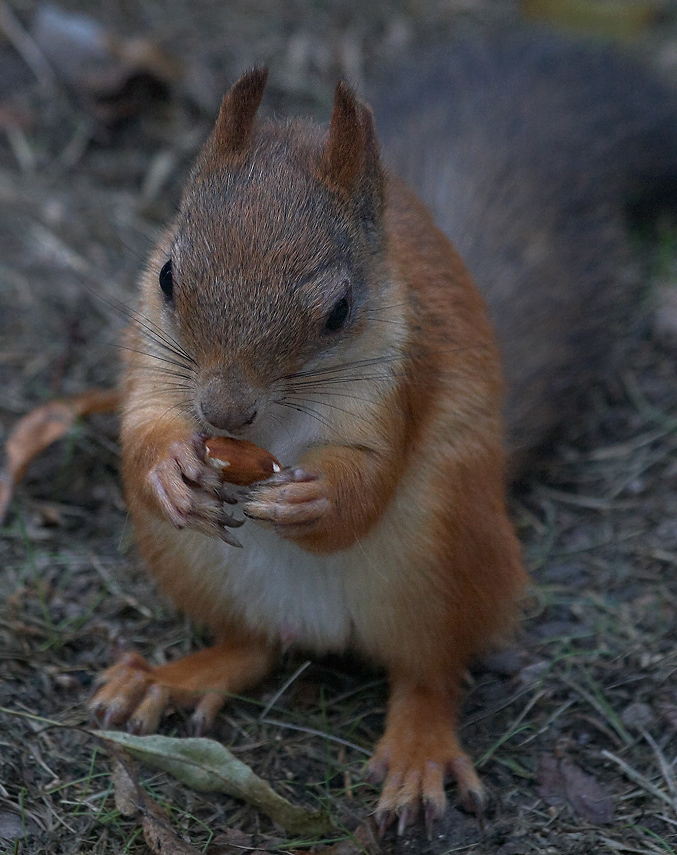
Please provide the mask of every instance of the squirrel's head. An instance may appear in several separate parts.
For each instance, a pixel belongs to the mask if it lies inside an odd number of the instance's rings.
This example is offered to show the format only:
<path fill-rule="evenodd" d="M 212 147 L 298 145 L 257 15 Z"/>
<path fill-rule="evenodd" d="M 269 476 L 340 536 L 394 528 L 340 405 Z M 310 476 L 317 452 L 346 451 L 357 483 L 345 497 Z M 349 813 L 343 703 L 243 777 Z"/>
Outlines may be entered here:
<path fill-rule="evenodd" d="M 287 380 L 312 367 L 340 363 L 368 327 L 384 276 L 383 175 L 372 113 L 343 81 L 336 86 L 329 130 L 301 121 L 258 121 L 256 116 L 268 74 L 264 69 L 254 69 L 239 79 L 224 98 L 214 130 L 202 150 L 185 191 L 173 237 L 157 261 L 156 296 L 165 329 L 194 362 L 192 381 L 195 389 L 193 407 L 204 428 L 238 433 L 254 422 Z"/>

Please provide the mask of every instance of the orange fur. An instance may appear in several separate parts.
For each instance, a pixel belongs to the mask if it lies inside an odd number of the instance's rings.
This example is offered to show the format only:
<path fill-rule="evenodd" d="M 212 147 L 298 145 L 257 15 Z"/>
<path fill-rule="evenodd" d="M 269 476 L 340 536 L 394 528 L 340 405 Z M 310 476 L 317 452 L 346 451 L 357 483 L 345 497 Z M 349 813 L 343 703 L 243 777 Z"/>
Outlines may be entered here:
<path fill-rule="evenodd" d="M 256 677 L 267 668 L 280 644 L 290 640 L 319 651 L 353 649 L 387 668 L 393 685 L 385 733 L 376 751 L 371 771 L 386 780 L 378 811 L 383 823 L 396 813 L 405 825 L 422 801 L 429 819 L 444 810 L 442 774 L 455 774 L 466 806 L 481 807 L 482 788 L 457 739 L 456 722 L 462 673 L 471 659 L 512 629 L 526 577 L 505 507 L 499 358 L 483 303 L 453 248 L 412 193 L 381 170 L 371 116 L 345 85 L 338 88 L 328 144 L 320 128 L 298 122 L 251 125 L 252 87 L 238 83 L 224 101 L 216 137 L 207 144 L 189 184 L 179 218 L 160 243 L 142 280 L 141 312 L 167 341 L 176 340 L 193 362 L 174 354 L 184 380 L 179 384 L 163 371 L 167 349 L 138 325 L 131 330 L 122 436 L 125 489 L 142 553 L 153 576 L 177 605 L 241 651 L 251 645 Z M 191 435 L 207 427 L 199 411 L 207 387 L 217 400 L 209 412 L 299 471 L 255 487 L 243 507 L 265 527 L 235 529 L 242 551 L 223 543 L 224 509 L 211 481 L 191 452 Z M 211 666 L 192 674 L 192 663 L 145 671 L 136 659 L 107 675 L 94 703 L 100 714 L 135 715 L 140 727 L 153 726 L 169 696 L 231 687 L 231 654 L 219 646 L 207 657 Z M 218 153 L 231 110 L 236 118 L 238 162 Z M 157 273 L 169 256 L 176 282 L 171 298 L 162 298 Z M 346 327 L 334 335 L 327 320 L 343 303 L 351 307 Z M 287 394 L 300 411 L 273 408 Z M 170 675 L 171 668 L 192 676 L 190 686 Z M 311 400 L 316 419 L 304 414 Z M 238 106 L 238 91 L 250 100 Z"/>

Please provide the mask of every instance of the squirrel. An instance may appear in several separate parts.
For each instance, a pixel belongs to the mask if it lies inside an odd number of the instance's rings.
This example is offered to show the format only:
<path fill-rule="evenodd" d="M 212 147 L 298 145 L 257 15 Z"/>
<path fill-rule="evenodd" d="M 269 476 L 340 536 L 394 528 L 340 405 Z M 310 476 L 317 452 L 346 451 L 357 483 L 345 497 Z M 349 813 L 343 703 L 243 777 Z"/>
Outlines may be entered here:
<path fill-rule="evenodd" d="M 368 767 L 371 780 L 384 782 L 375 814 L 382 830 L 395 819 L 400 833 L 422 808 L 428 831 L 446 809 L 445 774 L 454 775 L 463 807 L 481 813 L 486 793 L 456 732 L 463 675 L 469 663 L 513 631 L 528 580 L 505 502 L 506 476 L 501 358 L 489 314 L 492 310 L 509 377 L 506 416 L 510 467 L 545 436 L 609 347 L 617 317 L 630 315 L 640 278 L 619 284 L 618 273 L 629 254 L 621 196 L 645 180 L 675 175 L 677 147 L 665 155 L 660 147 L 669 131 L 677 141 L 674 103 L 657 83 L 597 50 L 539 36 L 526 42 L 462 45 L 375 87 L 373 103 L 386 153 L 382 159 L 373 112 L 344 81 L 336 87 L 328 130 L 312 121 L 257 118 L 268 72 L 256 67 L 231 87 L 185 188 L 177 218 L 160 239 L 141 278 L 138 320 L 127 330 L 121 435 L 125 493 L 141 553 L 157 584 L 179 608 L 214 632 L 215 645 L 160 667 L 131 651 L 104 672 L 90 707 L 103 722 L 152 733 L 169 703 L 192 706 L 191 727 L 197 734 L 208 730 L 228 694 L 246 691 L 267 674 L 289 643 L 319 653 L 352 650 L 387 670 L 390 691 L 384 731 Z M 239 491 L 224 484 L 203 458 L 204 434 L 246 438 L 277 456 L 284 467 L 269 479 Z M 232 512 L 237 503 L 247 523 Z"/>

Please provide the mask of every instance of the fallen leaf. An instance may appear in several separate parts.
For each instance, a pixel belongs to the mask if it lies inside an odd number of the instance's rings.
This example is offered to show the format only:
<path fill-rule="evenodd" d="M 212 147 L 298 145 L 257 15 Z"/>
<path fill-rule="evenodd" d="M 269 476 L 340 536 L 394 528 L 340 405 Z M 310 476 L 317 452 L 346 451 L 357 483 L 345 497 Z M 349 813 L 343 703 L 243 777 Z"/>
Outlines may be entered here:
<path fill-rule="evenodd" d="M 293 804 L 278 794 L 261 778 L 217 741 L 204 738 L 174 738 L 157 735 L 138 736 L 116 731 L 102 731 L 97 734 L 101 739 L 119 745 L 142 762 L 167 772 L 194 789 L 203 792 L 221 792 L 248 802 L 264 813 L 289 833 L 315 837 L 324 835 L 332 829 L 332 823 L 327 814 L 321 811 L 311 811 Z"/>
<path fill-rule="evenodd" d="M 3 521 L 16 484 L 19 483 L 30 463 L 37 455 L 68 432 L 79 417 L 95 413 L 112 411 L 118 408 L 120 403 L 120 393 L 115 390 L 92 389 L 73 397 L 52 401 L 36 408 L 19 420 L 10 433 L 5 444 L 5 462 L 0 471 L 0 524 Z"/>
<path fill-rule="evenodd" d="M 199 850 L 179 838 L 173 828 L 166 813 L 142 788 L 137 779 L 133 762 L 126 752 L 112 746 L 110 752 L 113 768 L 113 778 L 116 807 L 123 816 L 139 816 L 147 845 L 154 855 L 199 855 Z"/>
<path fill-rule="evenodd" d="M 611 797 L 599 783 L 595 777 L 584 772 L 572 762 L 563 758 L 560 762 L 560 768 L 566 784 L 566 793 L 569 801 L 576 814 L 588 822 L 595 824 L 609 824 L 613 822 L 613 802 Z"/>
<path fill-rule="evenodd" d="M 539 794 L 548 804 L 557 805 L 567 801 L 576 814 L 585 821 L 597 825 L 613 823 L 614 811 L 612 798 L 593 776 L 584 772 L 571 761 L 565 758 L 560 759 L 548 754 L 543 754 L 540 761 L 537 776 L 540 785 Z"/>
<path fill-rule="evenodd" d="M 212 839 L 207 851 L 207 855 L 246 855 L 262 855 L 275 849 L 279 849 L 284 843 L 283 839 L 258 832 L 254 835 L 247 834 L 240 829 L 234 828 L 227 828 Z"/>
<path fill-rule="evenodd" d="M 245 855 L 265 855 L 284 846 L 284 841 L 271 835 L 262 834 L 248 835 L 239 829 L 229 828 L 214 837 L 207 851 L 207 855 Z M 331 844 L 312 849 L 315 855 L 378 855 L 381 850 L 378 840 L 378 830 L 374 817 L 367 817 L 350 836 Z M 307 855 L 307 850 L 284 848 L 291 855 Z"/>
<path fill-rule="evenodd" d="M 139 812 L 142 802 L 140 796 L 138 784 L 131 765 L 132 761 L 123 751 L 110 752 L 112 768 L 112 780 L 114 788 L 114 797 L 116 809 L 125 817 L 133 816 Z"/>
<path fill-rule="evenodd" d="M 643 728 L 647 728 L 654 723 L 655 719 L 654 713 L 649 705 L 641 702 L 633 702 L 624 708 L 621 714 L 621 720 L 629 729 L 640 730 Z"/>
<path fill-rule="evenodd" d="M 561 804 L 566 800 L 565 793 L 564 782 L 559 767 L 559 761 L 554 755 L 548 754 L 543 754 L 540 759 L 537 774 L 537 779 L 539 783 L 539 794 L 548 804 L 553 805 Z"/>
<path fill-rule="evenodd" d="M 374 817 L 369 817 L 358 826 L 350 837 L 325 847 L 318 851 L 318 855 L 354 855 L 377 855 L 380 851 L 380 846 L 378 840 L 378 831 Z"/>
<path fill-rule="evenodd" d="M 142 818 L 142 825 L 144 833 L 144 838 L 151 851 L 157 855 L 200 855 L 200 851 L 179 838 L 171 826 L 166 812 L 153 800 L 146 796 L 145 800 L 145 812 Z"/>

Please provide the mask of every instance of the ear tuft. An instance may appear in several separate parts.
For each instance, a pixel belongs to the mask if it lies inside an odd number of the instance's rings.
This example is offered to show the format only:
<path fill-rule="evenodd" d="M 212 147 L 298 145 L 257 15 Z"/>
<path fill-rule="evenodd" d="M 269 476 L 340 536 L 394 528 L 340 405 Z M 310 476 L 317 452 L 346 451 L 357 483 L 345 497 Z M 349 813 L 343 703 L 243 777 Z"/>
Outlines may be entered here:
<path fill-rule="evenodd" d="M 328 183 L 349 192 L 353 190 L 358 179 L 363 164 L 364 134 L 360 113 L 360 105 L 352 89 L 343 80 L 336 85 L 329 131 L 322 167 L 323 176 Z"/>
<path fill-rule="evenodd" d="M 320 162 L 319 178 L 330 187 L 353 199 L 359 217 L 372 233 L 377 226 L 383 207 L 384 178 L 381 165 L 379 148 L 373 115 L 369 107 L 358 99 L 350 86 L 341 80 L 336 87 L 328 136 L 325 149 Z"/>
<path fill-rule="evenodd" d="M 232 155 L 241 152 L 247 145 L 253 126 L 257 111 L 261 101 L 268 74 L 267 67 L 255 67 L 243 75 L 231 88 L 223 100 L 212 136 L 212 141 L 220 155 Z"/>

